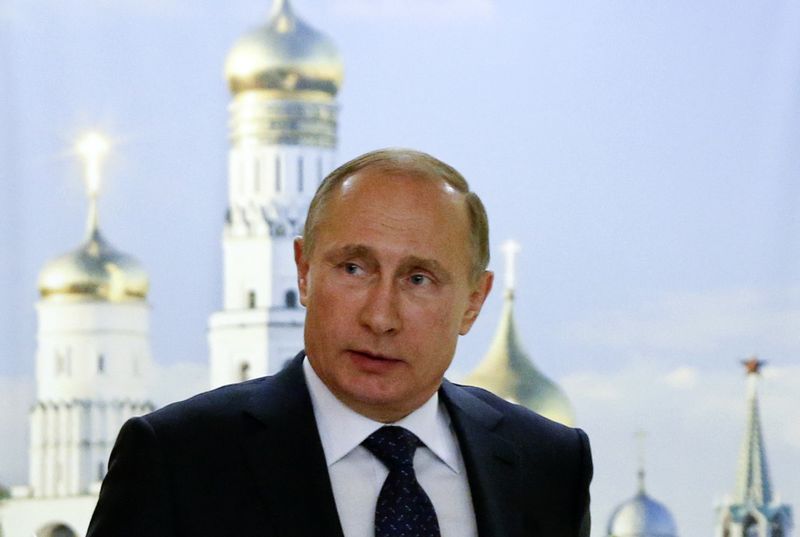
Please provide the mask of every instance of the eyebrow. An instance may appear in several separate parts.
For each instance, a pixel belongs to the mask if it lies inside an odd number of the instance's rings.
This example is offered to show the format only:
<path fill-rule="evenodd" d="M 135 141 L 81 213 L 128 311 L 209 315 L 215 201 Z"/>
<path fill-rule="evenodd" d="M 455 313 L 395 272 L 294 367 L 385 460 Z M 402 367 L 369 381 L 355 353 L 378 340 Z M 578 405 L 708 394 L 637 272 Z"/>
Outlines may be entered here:
<path fill-rule="evenodd" d="M 326 259 L 331 261 L 343 257 L 349 258 L 353 257 L 360 258 L 375 259 L 375 255 L 373 249 L 365 245 L 357 244 L 348 244 L 329 252 L 325 256 Z"/>

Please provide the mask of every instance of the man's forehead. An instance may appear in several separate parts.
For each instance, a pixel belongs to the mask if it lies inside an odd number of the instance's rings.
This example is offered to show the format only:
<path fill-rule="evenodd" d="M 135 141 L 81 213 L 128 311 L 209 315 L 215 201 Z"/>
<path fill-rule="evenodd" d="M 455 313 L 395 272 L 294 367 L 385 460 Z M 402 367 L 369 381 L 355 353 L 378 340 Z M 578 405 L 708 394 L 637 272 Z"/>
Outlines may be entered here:
<path fill-rule="evenodd" d="M 398 185 L 398 187 L 410 184 L 416 184 L 433 188 L 451 196 L 458 196 L 463 195 L 442 177 L 416 170 L 388 169 L 370 167 L 356 172 L 344 179 L 339 187 L 340 194 L 347 195 L 358 186 L 363 184 L 380 182 L 382 186 Z"/>

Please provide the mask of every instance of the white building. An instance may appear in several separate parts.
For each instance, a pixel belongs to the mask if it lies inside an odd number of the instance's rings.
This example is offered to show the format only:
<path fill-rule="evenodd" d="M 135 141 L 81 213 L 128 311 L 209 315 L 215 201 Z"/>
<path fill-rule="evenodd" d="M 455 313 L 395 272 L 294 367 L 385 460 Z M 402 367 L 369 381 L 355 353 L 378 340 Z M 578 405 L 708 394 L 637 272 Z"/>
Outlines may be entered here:
<path fill-rule="evenodd" d="M 122 423 L 131 417 L 151 411 L 154 407 L 147 398 L 146 379 L 151 362 L 149 335 L 148 277 L 140 265 L 131 257 L 114 249 L 103 237 L 98 227 L 96 201 L 100 160 L 104 149 L 103 140 L 92 134 L 80 146 L 86 155 L 90 205 L 85 241 L 80 247 L 47 263 L 41 271 L 39 281 L 40 300 L 36 305 L 38 320 L 36 364 L 36 403 L 30 414 L 29 484 L 11 488 L 11 498 L 0 505 L 0 533 L 7 537 L 70 537 L 84 534 L 94 507 L 112 447 Z"/>
<path fill-rule="evenodd" d="M 227 56 L 224 71 L 233 97 L 230 104 L 229 203 L 223 236 L 223 308 L 209 319 L 210 373 L 212 388 L 274 372 L 303 347 L 304 312 L 298 303 L 295 265 L 293 261 L 293 237 L 301 234 L 308 206 L 318 185 L 334 166 L 338 110 L 335 98 L 343 77 L 342 63 L 333 43 L 294 14 L 288 0 L 275 0 L 270 21 L 239 39 Z"/>
<path fill-rule="evenodd" d="M 747 370 L 747 417 L 746 428 L 740 453 L 736 487 L 733 497 L 726 500 L 717 509 L 717 518 L 716 537 L 789 537 L 793 524 L 791 506 L 782 503 L 773 492 L 767 461 L 766 450 L 762 434 L 758 400 L 758 388 L 759 372 L 763 362 L 753 358 L 743 363 Z"/>

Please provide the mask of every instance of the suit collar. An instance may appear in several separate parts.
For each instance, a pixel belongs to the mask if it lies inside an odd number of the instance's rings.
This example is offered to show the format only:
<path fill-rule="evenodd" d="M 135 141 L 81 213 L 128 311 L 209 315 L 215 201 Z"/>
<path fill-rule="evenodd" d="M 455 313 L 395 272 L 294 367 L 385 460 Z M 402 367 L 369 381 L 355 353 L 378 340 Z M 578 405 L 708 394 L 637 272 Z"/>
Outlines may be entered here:
<path fill-rule="evenodd" d="M 323 451 L 315 421 L 311 402 L 303 375 L 301 365 L 304 354 L 300 353 L 279 374 L 263 379 L 258 389 L 254 390 L 244 409 L 242 449 L 263 500 L 270 520 L 275 521 L 275 534 L 284 536 L 323 537 L 343 537 Z M 309 506 L 313 506 L 313 516 L 309 516 Z"/>
<path fill-rule="evenodd" d="M 270 520 L 274 521 L 276 533 L 287 537 L 344 537 L 336 508 L 323 449 L 316 426 L 312 405 L 302 372 L 303 353 L 299 353 L 279 374 L 262 379 L 245 405 L 243 420 L 243 450 Z M 514 537 L 522 534 L 521 510 L 511 508 L 519 496 L 518 457 L 516 448 L 496 432 L 503 420 L 502 414 L 463 388 L 445 380 L 440 390 L 440 395 L 449 412 L 465 463 L 480 537 Z M 314 516 L 308 516 L 308 506 L 314 506 Z"/>
<path fill-rule="evenodd" d="M 440 393 L 449 411 L 467 471 L 479 534 L 482 537 L 500 536 L 511 537 L 522 535 L 522 512 L 514 507 L 519 494 L 518 453 L 514 446 L 496 432 L 504 418 L 502 414 L 463 388 L 444 380 Z"/>

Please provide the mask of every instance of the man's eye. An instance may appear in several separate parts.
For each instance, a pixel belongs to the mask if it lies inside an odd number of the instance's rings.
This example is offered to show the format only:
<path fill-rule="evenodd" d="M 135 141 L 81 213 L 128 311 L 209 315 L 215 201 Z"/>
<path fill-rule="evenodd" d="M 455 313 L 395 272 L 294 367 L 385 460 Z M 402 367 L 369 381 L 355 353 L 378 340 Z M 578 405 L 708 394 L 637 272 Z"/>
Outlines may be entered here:
<path fill-rule="evenodd" d="M 348 274 L 353 274 L 353 275 L 362 273 L 364 271 L 357 264 L 351 263 L 344 263 L 343 266 L 344 271 Z"/>
<path fill-rule="evenodd" d="M 416 286 L 419 286 L 427 284 L 431 282 L 431 280 L 428 276 L 421 274 L 412 274 L 409 279 L 412 284 Z"/>

